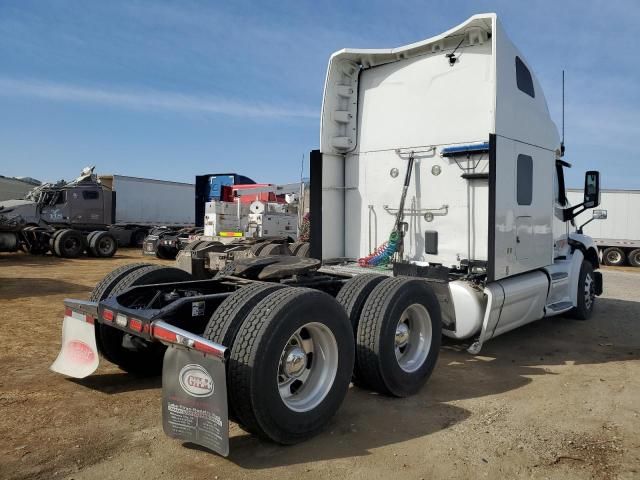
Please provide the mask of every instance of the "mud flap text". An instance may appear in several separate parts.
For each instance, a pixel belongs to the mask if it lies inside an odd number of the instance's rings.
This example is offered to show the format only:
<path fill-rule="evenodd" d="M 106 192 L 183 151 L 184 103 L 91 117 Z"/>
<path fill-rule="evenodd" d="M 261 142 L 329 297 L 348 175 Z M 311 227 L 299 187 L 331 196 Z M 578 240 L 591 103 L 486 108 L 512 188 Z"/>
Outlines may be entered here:
<path fill-rule="evenodd" d="M 162 376 L 163 394 L 163 429 L 167 436 L 204 446 L 226 457 L 229 452 L 229 431 L 225 368 L 224 363 L 218 359 L 197 352 L 170 346 L 165 353 Z"/>

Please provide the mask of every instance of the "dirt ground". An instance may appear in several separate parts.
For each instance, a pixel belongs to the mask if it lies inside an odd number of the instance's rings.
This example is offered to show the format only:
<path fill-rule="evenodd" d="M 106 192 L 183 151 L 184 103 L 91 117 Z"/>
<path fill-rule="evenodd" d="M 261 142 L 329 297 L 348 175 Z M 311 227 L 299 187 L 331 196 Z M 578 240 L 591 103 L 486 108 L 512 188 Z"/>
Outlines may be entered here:
<path fill-rule="evenodd" d="M 473 356 L 452 345 L 444 346 L 433 377 L 419 395 L 406 399 L 387 398 L 353 387 L 341 409 L 322 434 L 305 443 L 286 448 L 257 440 L 233 425 L 229 459 L 165 438 L 161 428 L 160 379 L 139 380 L 103 361 L 96 374 L 82 381 L 70 380 L 47 370 L 59 350 L 64 297 L 86 298 L 93 286 L 112 268 L 141 259 L 139 251 L 123 250 L 114 259 L 64 259 L 0 253 L 0 479 L 45 479 L 206 478 L 211 479 L 388 478 L 401 475 L 403 479 L 438 478 L 640 478 L 640 270 L 605 270 L 605 294 L 597 302 L 595 317 L 586 322 L 560 318 L 542 320 L 489 342 L 479 356 Z"/>

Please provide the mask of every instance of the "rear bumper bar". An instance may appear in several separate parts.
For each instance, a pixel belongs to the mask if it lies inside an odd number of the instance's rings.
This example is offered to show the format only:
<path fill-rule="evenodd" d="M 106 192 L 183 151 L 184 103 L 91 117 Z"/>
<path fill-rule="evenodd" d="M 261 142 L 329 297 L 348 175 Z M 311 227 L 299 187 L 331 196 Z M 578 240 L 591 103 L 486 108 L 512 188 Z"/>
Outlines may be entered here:
<path fill-rule="evenodd" d="M 198 335 L 170 324 L 160 318 L 154 319 L 147 319 L 139 315 L 135 315 L 136 310 L 112 308 L 112 304 L 106 305 L 94 302 L 71 299 L 64 299 L 65 315 L 71 316 L 71 312 L 75 312 L 74 318 L 79 319 L 83 317 L 86 323 L 100 323 L 111 326 L 148 341 L 158 341 L 167 345 L 172 345 L 201 352 L 215 357 L 223 361 L 227 360 L 230 353 L 229 349 Z M 104 315 L 106 310 L 109 314 L 110 320 Z"/>

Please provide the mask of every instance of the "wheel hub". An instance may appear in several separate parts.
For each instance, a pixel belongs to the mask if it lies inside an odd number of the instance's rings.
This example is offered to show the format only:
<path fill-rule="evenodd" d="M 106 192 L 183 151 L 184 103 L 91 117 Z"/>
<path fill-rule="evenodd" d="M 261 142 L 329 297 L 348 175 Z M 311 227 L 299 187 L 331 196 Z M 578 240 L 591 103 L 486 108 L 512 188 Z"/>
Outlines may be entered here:
<path fill-rule="evenodd" d="M 408 373 L 416 372 L 423 365 L 427 358 L 431 347 L 432 339 L 432 329 L 430 316 L 426 308 L 420 304 L 412 304 L 405 309 L 400 318 L 396 326 L 394 342 L 394 346 L 396 359 L 401 369 Z"/>
<path fill-rule="evenodd" d="M 331 388 L 338 368 L 338 345 L 330 329 L 324 324 L 311 322 L 296 330 L 291 336 L 285 345 L 279 360 L 277 378 L 277 386 L 280 396 L 286 407 L 293 411 L 300 412 L 308 411 L 316 407 L 324 398 Z"/>
<path fill-rule="evenodd" d="M 620 262 L 621 262 L 621 256 L 618 252 L 614 251 L 608 253 L 607 257 L 610 263 L 612 263 L 616 264 Z"/>
<path fill-rule="evenodd" d="M 404 322 L 398 324 L 396 328 L 395 337 L 395 343 L 396 347 L 401 347 L 405 346 L 408 342 L 410 333 L 409 326 Z"/>
<path fill-rule="evenodd" d="M 306 355 L 304 351 L 299 347 L 293 347 L 286 353 L 283 367 L 283 371 L 287 377 L 291 378 L 295 378 L 299 377 L 302 373 L 306 365 Z"/>

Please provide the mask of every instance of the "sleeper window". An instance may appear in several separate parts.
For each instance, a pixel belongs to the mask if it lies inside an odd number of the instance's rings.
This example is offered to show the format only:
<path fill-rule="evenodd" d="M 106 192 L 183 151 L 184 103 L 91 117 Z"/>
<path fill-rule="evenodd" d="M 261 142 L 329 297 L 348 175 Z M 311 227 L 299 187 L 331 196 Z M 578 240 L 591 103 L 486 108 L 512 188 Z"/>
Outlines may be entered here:
<path fill-rule="evenodd" d="M 97 191 L 83 191 L 83 198 L 86 200 L 98 199 L 99 195 Z"/>
<path fill-rule="evenodd" d="M 518 89 L 525 93 L 535 99 L 535 94 L 532 77 L 530 72 L 526 65 L 522 61 L 517 55 L 515 58 L 516 75 L 517 85 Z"/>
<path fill-rule="evenodd" d="M 520 154 L 517 158 L 517 201 L 518 205 L 531 205 L 532 201 L 533 181 L 533 161 L 531 156 Z"/>

